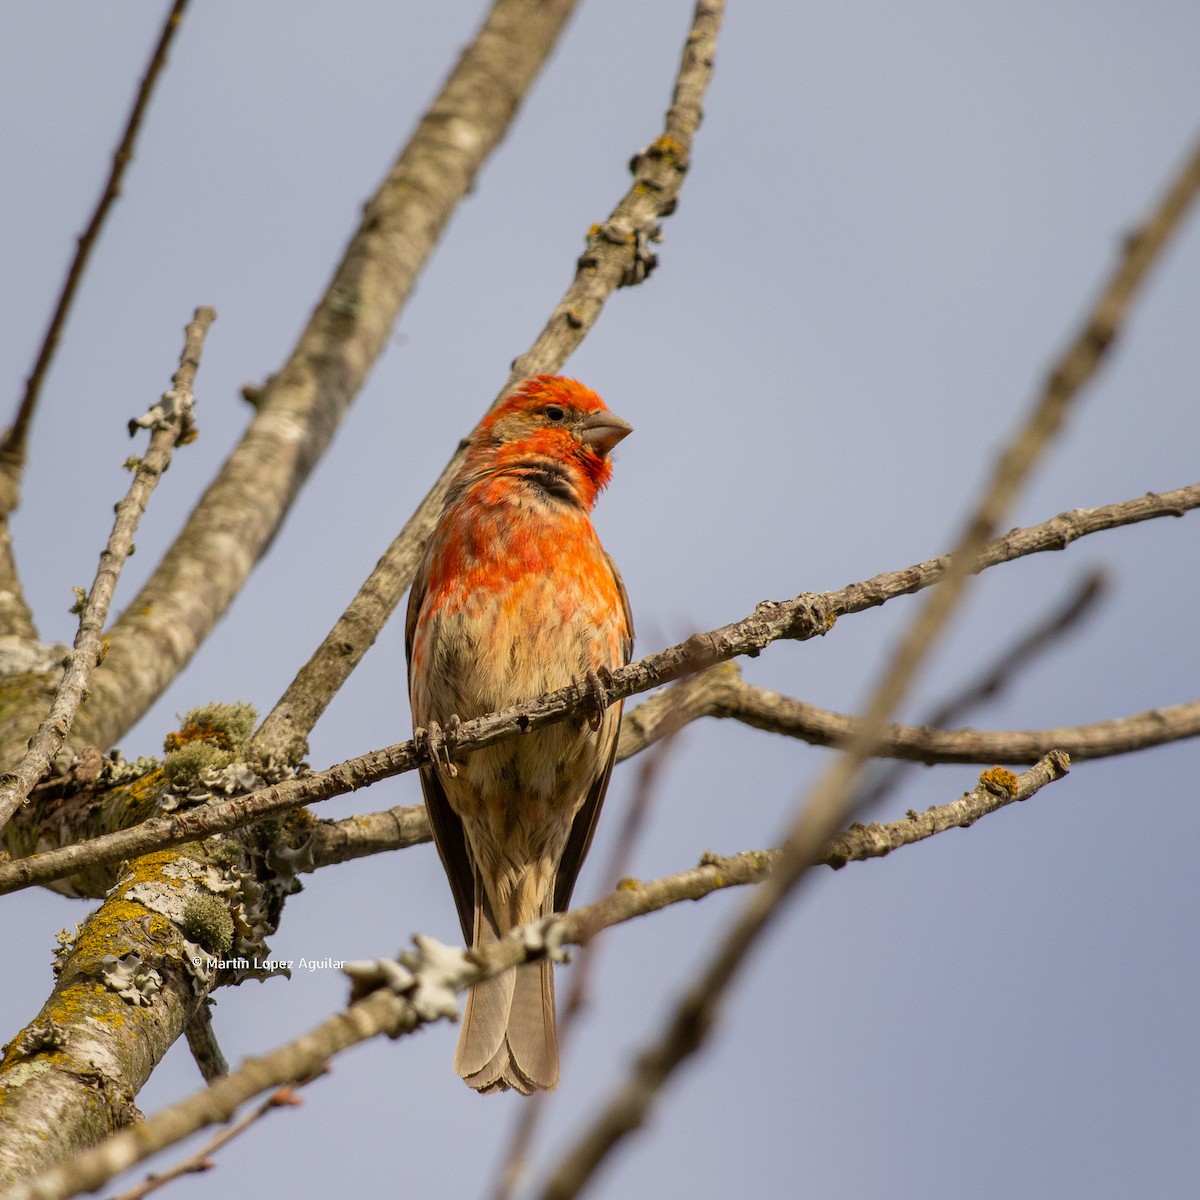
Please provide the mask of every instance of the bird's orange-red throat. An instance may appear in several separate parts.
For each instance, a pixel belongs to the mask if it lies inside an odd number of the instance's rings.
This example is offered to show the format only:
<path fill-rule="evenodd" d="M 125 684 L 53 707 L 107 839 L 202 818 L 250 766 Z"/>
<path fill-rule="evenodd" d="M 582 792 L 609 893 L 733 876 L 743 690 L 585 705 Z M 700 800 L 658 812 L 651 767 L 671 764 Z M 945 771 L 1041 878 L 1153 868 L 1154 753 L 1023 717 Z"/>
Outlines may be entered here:
<path fill-rule="evenodd" d="M 589 511 L 612 475 L 611 451 L 631 430 L 594 392 L 572 379 L 542 375 L 526 381 L 479 424 L 426 549 L 410 595 L 406 631 L 410 696 L 415 726 L 442 725 L 524 702 L 598 672 L 626 664 L 632 652 L 633 627 L 623 583 L 592 527 Z M 443 763 L 422 768 L 421 778 L 434 836 L 454 894 L 464 935 L 472 945 L 485 945 L 517 927 L 566 908 L 593 831 L 613 766 L 621 709 L 614 704 L 596 722 L 570 721 L 472 753 L 451 770 Z M 552 1089 L 559 1080 L 552 965 L 545 961 L 521 967 L 475 986 L 468 995 L 455 1061 L 459 1073 L 477 1091 Z"/>

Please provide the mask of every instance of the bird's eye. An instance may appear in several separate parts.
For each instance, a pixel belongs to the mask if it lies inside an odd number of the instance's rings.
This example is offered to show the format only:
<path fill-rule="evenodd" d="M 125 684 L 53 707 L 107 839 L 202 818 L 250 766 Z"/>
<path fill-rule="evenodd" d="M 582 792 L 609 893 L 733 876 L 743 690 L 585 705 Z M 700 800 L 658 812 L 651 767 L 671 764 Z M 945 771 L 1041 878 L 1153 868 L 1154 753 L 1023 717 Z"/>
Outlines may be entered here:
<path fill-rule="evenodd" d="M 566 414 L 563 408 L 556 406 L 549 406 L 544 411 L 546 418 L 552 422 L 559 422 L 563 420 Z"/>

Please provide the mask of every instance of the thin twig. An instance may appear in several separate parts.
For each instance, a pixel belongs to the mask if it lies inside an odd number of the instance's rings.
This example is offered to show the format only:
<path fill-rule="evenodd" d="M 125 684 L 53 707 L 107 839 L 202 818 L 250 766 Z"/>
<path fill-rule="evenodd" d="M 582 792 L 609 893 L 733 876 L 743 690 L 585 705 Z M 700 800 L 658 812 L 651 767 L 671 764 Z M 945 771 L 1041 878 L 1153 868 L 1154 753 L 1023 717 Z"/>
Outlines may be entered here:
<path fill-rule="evenodd" d="M 147 822 L 80 843 L 0 865 L 0 895 L 61 878 L 86 866 L 103 865 L 233 829 L 415 769 L 424 760 L 422 745 L 414 739 L 260 791 Z M 861 611 L 937 584 L 951 559 L 944 556 L 821 595 L 806 593 L 786 602 L 765 602 L 743 620 L 703 634 L 613 672 L 606 690 L 609 704 L 744 654 L 755 654 L 777 639 L 803 640 L 829 632 L 835 616 Z M 951 733 L 897 726 L 887 753 L 928 761 L 1031 761 L 1052 745 L 1064 744 L 1083 758 L 1119 753 L 1196 735 L 1200 726 L 1200 705 L 1192 703 L 1071 729 L 988 735 L 971 731 Z M 1200 483 L 1170 492 L 1143 496 L 1123 503 L 1065 513 L 1039 525 L 1011 532 L 985 545 L 977 570 L 1038 552 L 1060 550 L 1084 535 L 1161 516 L 1176 516 L 1200 506 Z M 764 727 L 821 742 L 820 728 L 831 729 L 823 744 L 846 744 L 860 726 L 857 719 L 829 713 L 736 680 L 721 686 L 745 688 L 740 708 L 710 706 L 699 677 L 684 694 L 704 702 L 680 701 L 685 715 L 728 715 L 757 725 L 756 710 Z M 589 711 L 595 700 L 590 690 L 568 687 L 526 705 L 464 722 L 456 733 L 456 753 L 464 753 Z M 651 712 L 661 718 L 665 697 L 657 695 L 625 716 L 618 756 L 625 757 L 643 746 Z M 380 818 L 390 829 L 399 819 L 403 840 L 386 848 L 427 840 L 429 832 L 419 809 L 396 809 Z M 354 853 L 338 858 L 332 846 L 327 861 L 347 861 Z M 370 836 L 388 839 L 388 830 L 375 828 Z M 987 737 L 1006 739 L 1002 753 L 1000 744 L 984 742 Z M 787 729 L 787 717 L 795 718 L 795 729 Z"/>
<path fill-rule="evenodd" d="M 21 586 L 8 531 L 8 519 L 19 503 L 29 430 L 35 413 L 42 386 L 58 344 L 80 282 L 108 212 L 120 194 L 124 173 L 133 156 L 134 146 L 155 85 L 166 62 L 170 45 L 181 23 L 187 0 L 176 0 L 164 24 L 141 81 L 123 133 L 113 156 L 105 187 L 83 233 L 77 239 L 76 249 L 13 422 L 0 440 L 0 632 L 36 641 L 36 629 Z"/>
<path fill-rule="evenodd" d="M 515 360 L 511 374 L 492 404 L 499 404 L 523 377 L 558 371 L 594 325 L 607 299 L 619 287 L 640 283 L 657 262 L 648 245 L 659 237 L 659 221 L 674 210 L 688 165 L 692 141 L 701 119 L 701 102 L 710 78 L 723 3 L 706 0 L 697 6 L 677 77 L 663 133 L 635 156 L 630 166 L 635 180 L 605 222 L 591 227 L 574 279 L 530 349 Z M 410 585 L 426 541 L 441 510 L 449 483 L 461 464 L 464 452 L 462 445 L 309 661 L 303 666 L 255 735 L 256 752 L 297 761 L 306 750 L 308 733 L 371 645 Z"/>
<path fill-rule="evenodd" d="M 216 1166 L 211 1156 L 272 1111 L 282 1107 L 297 1107 L 303 1102 L 290 1085 L 278 1090 L 243 1116 L 223 1129 L 201 1148 L 164 1172 L 151 1174 L 140 1184 L 114 1196 L 109 1200 L 140 1200 L 177 1179 L 187 1175 L 204 1173 Z"/>
<path fill-rule="evenodd" d="M 79 628 L 49 714 L 34 735 L 23 758 L 12 773 L 0 778 L 0 829 L 26 800 L 34 785 L 45 775 L 68 735 L 92 671 L 103 656 L 103 630 L 116 584 L 133 542 L 133 536 L 150 495 L 171 460 L 177 442 L 191 435 L 192 388 L 206 332 L 217 315 L 212 308 L 200 307 L 185 330 L 185 346 L 173 381 L 172 402 L 176 407 L 174 417 L 161 416 L 154 426 L 146 454 L 137 462 L 131 486 L 117 507 L 115 520 L 94 581 L 80 616 Z"/>
<path fill-rule="evenodd" d="M 171 43 L 181 24 L 188 0 L 175 0 L 163 26 L 141 81 L 122 136 L 114 153 L 106 184 L 84 232 L 77 238 L 77 247 L 25 389 L 16 417 L 0 443 L 0 470 L 10 473 L 18 481 L 24 464 L 27 437 L 43 383 L 90 256 L 109 211 L 121 193 L 123 176 L 133 157 L 137 137 L 155 85 L 166 62 Z"/>
<path fill-rule="evenodd" d="M 402 994 L 381 987 L 282 1048 L 250 1060 L 227 1077 L 50 1170 L 0 1194 L 0 1200 L 60 1200 L 101 1186 L 115 1175 L 201 1129 L 230 1119 L 241 1105 L 266 1090 L 307 1079 L 322 1071 L 333 1055 L 382 1033 L 397 1038 L 448 1014 L 444 1009 L 414 1004 L 411 990 Z M 584 944 L 603 930 L 680 902 L 697 900 L 716 891 L 769 879 L 780 852 L 751 851 L 727 857 L 706 854 L 698 867 L 649 882 L 624 881 L 610 896 L 554 919 L 557 944 Z M 929 811 L 924 819 L 902 822 L 915 842 L 947 828 L 965 826 L 1006 805 L 1026 799 L 1064 775 L 1069 765 L 1061 754 L 1054 753 L 1006 785 L 989 777 L 964 797 Z M 482 950 L 452 956 L 459 967 L 453 975 L 443 966 L 436 983 L 458 991 L 544 953 L 548 935 L 540 925 L 516 932 Z M 838 838 L 830 849 L 830 865 L 839 865 L 857 855 Z M 890 849 L 905 843 L 901 834 Z M 854 839 L 853 829 L 842 836 Z"/>
<path fill-rule="evenodd" d="M 1037 661 L 1041 652 L 1082 620 L 1092 609 L 1104 592 L 1105 580 L 1103 572 L 1095 569 L 1080 581 L 1065 601 L 1017 639 L 974 679 L 943 700 L 921 723 L 926 728 L 942 730 L 961 723 L 969 713 L 1000 695 L 1021 670 Z M 869 810 L 895 789 L 914 765 L 912 760 L 890 763 L 862 790 L 860 803 L 863 811 Z M 989 755 L 988 761 L 1032 761 L 1003 755 Z M 1064 745 L 1060 741 L 1046 742 L 1046 748 Z M 885 743 L 896 727 L 890 726 L 884 738 Z"/>
<path fill-rule="evenodd" d="M 719 1001 L 756 943 L 837 829 L 854 809 L 859 774 L 883 735 L 890 712 L 899 704 L 962 597 L 971 574 L 979 570 L 988 541 L 1067 416 L 1069 408 L 1110 347 L 1133 296 L 1200 187 L 1200 149 L 1198 145 L 1140 232 L 1128 240 L 1117 267 L 1080 331 L 1049 376 L 1028 417 L 997 460 L 984 493 L 971 512 L 939 587 L 929 593 L 873 690 L 856 733 L 800 805 L 772 874 L 750 897 L 669 1019 L 666 1027 L 585 1133 L 561 1159 L 542 1194 L 545 1200 L 567 1200 L 577 1194 L 616 1145 L 643 1122 L 651 1104 L 679 1065 L 699 1049 L 716 1021 Z"/>
<path fill-rule="evenodd" d="M 968 828 L 982 817 L 1028 797 L 1036 780 L 1039 787 L 1066 774 L 1070 766 L 1070 756 L 1055 748 L 1020 776 L 998 767 L 983 772 L 975 789 L 954 802 L 929 808 L 923 813 L 909 812 L 903 820 L 887 823 L 855 824 L 826 844 L 816 862 L 837 870 L 849 862 L 882 857 L 903 846 L 915 844 L 952 828 Z"/>

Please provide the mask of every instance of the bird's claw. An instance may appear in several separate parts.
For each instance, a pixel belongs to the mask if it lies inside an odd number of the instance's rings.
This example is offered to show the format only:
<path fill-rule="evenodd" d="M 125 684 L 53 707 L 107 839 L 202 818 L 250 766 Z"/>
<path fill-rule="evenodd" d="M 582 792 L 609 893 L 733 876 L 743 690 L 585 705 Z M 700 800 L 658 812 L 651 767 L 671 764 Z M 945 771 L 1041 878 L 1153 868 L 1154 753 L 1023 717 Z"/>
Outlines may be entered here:
<path fill-rule="evenodd" d="M 601 674 L 610 678 L 607 668 L 588 669 L 581 683 L 583 694 L 591 697 L 595 705 L 595 712 L 591 713 L 588 718 L 589 727 L 594 732 L 600 729 L 606 709 L 608 705 L 605 679 Z"/>
<path fill-rule="evenodd" d="M 451 753 L 457 741 L 458 732 L 461 722 L 457 714 L 452 714 L 447 722 L 445 730 L 434 720 L 429 721 L 424 731 L 424 743 L 430 759 L 435 768 L 444 765 L 446 772 L 452 777 L 457 776 L 457 768 L 451 759 Z"/>

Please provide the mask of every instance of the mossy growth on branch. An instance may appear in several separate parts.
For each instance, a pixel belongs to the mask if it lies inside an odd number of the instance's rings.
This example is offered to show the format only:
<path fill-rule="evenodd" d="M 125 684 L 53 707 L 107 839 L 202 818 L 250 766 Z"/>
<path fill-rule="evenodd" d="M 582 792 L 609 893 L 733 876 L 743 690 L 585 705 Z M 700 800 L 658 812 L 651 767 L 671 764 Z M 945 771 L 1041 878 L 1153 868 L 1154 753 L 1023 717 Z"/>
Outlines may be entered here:
<path fill-rule="evenodd" d="M 235 928 L 227 905 L 214 897 L 196 894 L 185 902 L 180 926 L 186 936 L 205 950 L 223 958 L 233 945 Z"/>
<path fill-rule="evenodd" d="M 179 731 L 168 734 L 164 741 L 165 756 L 163 770 L 170 784 L 176 788 L 187 788 L 197 783 L 202 772 L 211 768 L 218 769 L 245 758 L 257 720 L 256 710 L 250 704 L 239 702 L 231 704 L 210 703 L 191 710 L 185 716 Z"/>

